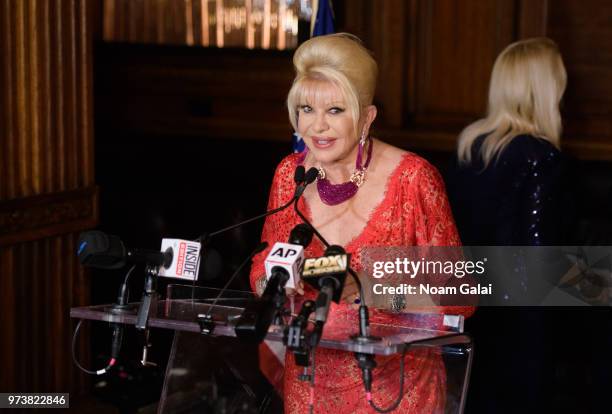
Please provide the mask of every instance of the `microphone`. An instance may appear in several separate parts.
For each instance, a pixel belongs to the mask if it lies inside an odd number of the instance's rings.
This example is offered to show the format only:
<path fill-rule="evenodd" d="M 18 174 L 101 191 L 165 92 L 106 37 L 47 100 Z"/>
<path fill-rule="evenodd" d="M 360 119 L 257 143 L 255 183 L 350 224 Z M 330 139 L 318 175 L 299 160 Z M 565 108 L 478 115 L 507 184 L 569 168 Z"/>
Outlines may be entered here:
<path fill-rule="evenodd" d="M 80 263 L 85 266 L 106 269 L 117 269 L 123 267 L 128 263 L 144 263 L 156 267 L 169 267 L 173 258 L 173 250 L 170 248 L 162 252 L 152 250 L 136 249 L 128 249 L 118 237 L 114 235 L 109 235 L 100 231 L 89 231 L 80 233 L 77 253 Z"/>
<path fill-rule="evenodd" d="M 333 245 L 327 248 L 323 257 L 306 259 L 302 276 L 303 280 L 320 291 L 316 299 L 315 322 L 315 326 L 312 337 L 312 345 L 316 346 L 319 342 L 321 338 L 324 324 L 326 323 L 332 301 L 339 303 L 344 285 L 349 261 L 349 256 L 341 246 Z"/>
<path fill-rule="evenodd" d="M 197 240 L 204 244 L 212 237 L 226 232 L 266 217 L 277 213 L 285 209 L 301 197 L 307 185 L 309 185 L 316 177 L 317 171 L 316 168 L 311 168 L 308 173 L 304 173 L 304 167 L 299 164 L 294 173 L 294 181 L 296 184 L 296 188 L 293 197 L 286 203 L 272 210 L 267 211 L 264 213 L 240 222 L 223 228 L 213 232 L 200 235 Z M 316 173 L 312 178 L 313 172 L 310 170 L 314 170 Z"/>
<path fill-rule="evenodd" d="M 294 287 L 298 280 L 304 256 L 304 248 L 308 246 L 312 239 L 312 232 L 308 226 L 299 224 L 291 230 L 289 240 L 294 243 L 275 243 L 265 261 L 267 283 L 261 298 L 252 302 L 246 307 L 238 321 L 235 328 L 236 335 L 241 338 L 258 342 L 262 341 L 279 310 L 285 305 L 285 287 Z"/>
<path fill-rule="evenodd" d="M 311 243 L 313 236 L 313 232 L 311 228 L 307 225 L 302 222 L 294 227 L 290 233 L 289 239 L 289 243 L 294 244 L 300 245 L 306 247 Z"/>
<path fill-rule="evenodd" d="M 350 255 L 346 253 L 342 247 L 337 245 L 333 245 L 326 249 L 324 256 L 316 258 L 310 258 L 305 260 L 302 275 L 302 279 L 316 289 L 324 292 L 329 293 L 329 300 L 339 303 L 341 296 L 342 289 L 344 286 Z"/>
<path fill-rule="evenodd" d="M 273 246 L 265 260 L 264 265 L 266 273 L 266 278 L 268 281 L 272 277 L 274 268 L 280 267 L 286 270 L 289 276 L 286 286 L 288 288 L 294 288 L 299 280 L 301 268 L 304 261 L 304 246 L 297 244 L 276 242 Z"/>
<path fill-rule="evenodd" d="M 307 186 L 311 184 L 317 178 L 318 174 L 318 170 L 312 166 L 305 174 L 303 179 L 303 183 L 297 187 L 294 197 L 296 202 L 300 198 Z M 303 166 L 299 166 L 300 167 L 304 168 Z"/>
<path fill-rule="evenodd" d="M 266 273 L 266 279 L 269 280 L 272 276 L 274 267 L 278 266 L 283 268 L 289 273 L 289 279 L 284 287 L 289 288 L 295 288 L 299 280 L 304 260 L 304 252 L 306 247 L 311 243 L 313 235 L 311 228 L 301 222 L 291 230 L 289 238 L 289 243 L 275 243 L 264 262 Z"/>
<path fill-rule="evenodd" d="M 168 239 L 162 238 L 161 251 L 171 251 L 175 252 L 172 259 L 168 265 L 161 268 L 158 276 L 194 281 L 198 279 L 200 264 L 200 257 L 201 245 L 199 242 L 179 239 Z"/>
<path fill-rule="evenodd" d="M 294 173 L 294 182 L 298 185 L 300 185 L 305 179 L 305 168 L 303 165 L 299 165 L 296 169 Z"/>
<path fill-rule="evenodd" d="M 290 277 L 286 269 L 279 266 L 275 266 L 270 277 L 267 282 L 265 290 L 260 298 L 250 303 L 245 309 L 238 320 L 235 329 L 236 336 L 241 339 L 258 343 L 262 342 L 278 310 L 277 305 L 280 301 L 280 297 L 284 303 L 284 287 Z"/>
<path fill-rule="evenodd" d="M 293 352 L 296 364 L 300 366 L 307 367 L 309 364 L 310 348 L 310 341 L 308 340 L 309 332 L 307 331 L 309 315 L 315 310 L 316 303 L 311 300 L 305 300 L 299 313 L 293 320 L 290 325 L 285 328 L 283 336 L 283 341 L 289 349 Z M 306 376 L 302 375 L 299 379 L 306 379 Z"/>

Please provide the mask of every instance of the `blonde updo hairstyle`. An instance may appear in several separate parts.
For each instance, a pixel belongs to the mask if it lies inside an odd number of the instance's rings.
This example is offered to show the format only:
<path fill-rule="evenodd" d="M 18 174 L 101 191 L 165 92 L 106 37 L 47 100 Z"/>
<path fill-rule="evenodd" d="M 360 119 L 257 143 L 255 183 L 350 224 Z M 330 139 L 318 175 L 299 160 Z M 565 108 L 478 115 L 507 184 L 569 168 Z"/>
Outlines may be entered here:
<path fill-rule="evenodd" d="M 505 48 L 495 61 L 490 81 L 487 116 L 466 127 L 459 136 L 458 147 L 458 157 L 460 161 L 469 163 L 472 155 L 472 145 L 479 136 L 487 134 L 480 149 L 485 168 L 494 157 L 499 155 L 515 136 L 526 134 L 531 135 L 548 141 L 559 149 L 562 126 L 559 105 L 566 86 L 566 71 L 558 48 L 553 40 L 546 38 L 533 38 L 513 43 Z"/>
<path fill-rule="evenodd" d="M 297 131 L 299 105 L 305 104 L 306 95 L 312 92 L 312 81 L 329 81 L 338 87 L 342 93 L 346 103 L 347 109 L 352 116 L 355 131 L 359 130 L 358 125 L 363 109 L 372 104 L 375 91 L 378 68 L 370 53 L 356 36 L 346 33 L 338 33 L 329 35 L 315 37 L 303 43 L 294 53 L 293 62 L 296 74 L 293 84 L 288 94 L 287 103 L 289 118 L 293 128 Z"/>

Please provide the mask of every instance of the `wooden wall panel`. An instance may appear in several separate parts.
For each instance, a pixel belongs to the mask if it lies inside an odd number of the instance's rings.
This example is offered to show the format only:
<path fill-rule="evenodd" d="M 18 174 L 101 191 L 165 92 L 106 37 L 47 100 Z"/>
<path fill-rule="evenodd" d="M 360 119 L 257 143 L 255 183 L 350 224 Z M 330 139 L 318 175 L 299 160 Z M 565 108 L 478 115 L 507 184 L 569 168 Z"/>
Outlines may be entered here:
<path fill-rule="evenodd" d="M 563 105 L 566 135 L 580 142 L 589 141 L 604 142 L 612 146 L 612 41 L 612 9 L 609 2 L 604 0 L 589 0 L 588 4 L 567 0 L 556 0 L 549 3 L 547 34 L 559 44 L 568 72 L 568 86 Z"/>
<path fill-rule="evenodd" d="M 92 18 L 89 2 L 82 0 L 0 0 L 0 186 L 0 283 L 4 298 L 0 305 L 0 323 L 2 327 L 0 388 L 4 391 L 82 392 L 86 384 L 84 376 L 76 373 L 70 358 L 71 322 L 69 316 L 69 307 L 88 303 L 90 285 L 82 269 L 76 262 L 75 247 L 78 232 L 97 223 L 97 190 L 94 184 L 93 161 L 92 98 Z M 82 357 L 87 358 L 89 346 L 86 337 L 82 337 L 79 346 Z"/>
<path fill-rule="evenodd" d="M 454 150 L 458 133 L 472 121 L 485 114 L 490 74 L 494 61 L 501 50 L 513 41 L 530 37 L 549 36 L 559 43 L 568 71 L 568 88 L 562 107 L 565 130 L 562 147 L 569 153 L 583 159 L 612 159 L 612 44 L 608 39 L 612 38 L 612 11 L 605 0 L 572 1 L 526 0 L 457 1 L 451 0 L 408 0 L 399 4 L 382 0 L 370 1 L 336 1 L 337 9 L 344 17 L 340 29 L 358 34 L 375 54 L 381 68 L 377 99 L 381 112 L 375 127 L 377 133 L 397 145 L 426 150 Z"/>
<path fill-rule="evenodd" d="M 109 132 L 160 135 L 166 134 L 170 136 L 180 134 L 216 138 L 220 137 L 237 138 L 248 137 L 254 139 L 289 139 L 291 132 L 285 102 L 293 77 L 290 54 L 286 52 L 269 51 L 254 53 L 245 50 L 229 49 L 178 49 L 109 44 L 100 46 L 96 49 L 98 61 L 96 68 L 96 104 L 101 110 L 97 112 L 97 121 L 99 128 Z"/>
<path fill-rule="evenodd" d="M 88 276 L 78 264 L 74 253 L 77 241 L 75 233 L 32 242 L 24 243 L 0 250 L 2 278 L 1 283 L 5 293 L 0 318 L 3 327 L 1 344 L 3 369 L 0 378 L 0 388 L 5 392 L 17 391 L 26 392 L 70 392 L 77 394 L 86 391 L 86 380 L 73 366 L 70 354 L 71 333 L 74 325 L 69 317 L 69 309 L 73 306 L 83 306 L 88 304 Z M 81 359 L 88 361 L 90 348 L 86 330 L 81 335 L 77 351 Z"/>
<path fill-rule="evenodd" d="M 444 127 L 446 123 L 452 127 L 463 125 L 484 113 L 490 73 L 494 59 L 502 48 L 513 40 L 513 32 L 514 2 L 505 0 L 489 1 L 470 0 L 458 2 L 451 0 L 424 0 L 419 2 L 417 24 L 417 60 L 411 63 L 417 66 L 415 85 L 416 90 L 408 92 L 414 95 L 414 111 L 411 115 L 410 125 Z"/>
<path fill-rule="evenodd" d="M 380 30 L 370 31 L 369 38 L 369 43 L 379 62 L 379 72 L 385 75 L 379 77 L 377 92 L 377 102 L 381 109 L 381 119 L 384 124 L 393 127 L 402 127 L 404 118 L 404 99 L 407 81 L 405 74 L 407 48 L 406 43 L 408 28 L 406 24 L 410 3 L 403 0 L 384 1 L 371 4 L 371 17 L 377 20 L 377 24 L 370 25 L 374 28 L 386 28 L 386 30 Z"/>
<path fill-rule="evenodd" d="M 74 0 L 48 1 L 31 0 L 25 1 L 3 0 L 0 30 L 2 38 L 2 89 L 0 95 L 2 109 L 2 179 L 0 183 L 0 201 L 86 187 L 93 184 L 93 158 L 91 118 L 91 42 L 82 38 L 90 39 L 91 34 L 84 24 L 87 17 L 86 3 Z"/>

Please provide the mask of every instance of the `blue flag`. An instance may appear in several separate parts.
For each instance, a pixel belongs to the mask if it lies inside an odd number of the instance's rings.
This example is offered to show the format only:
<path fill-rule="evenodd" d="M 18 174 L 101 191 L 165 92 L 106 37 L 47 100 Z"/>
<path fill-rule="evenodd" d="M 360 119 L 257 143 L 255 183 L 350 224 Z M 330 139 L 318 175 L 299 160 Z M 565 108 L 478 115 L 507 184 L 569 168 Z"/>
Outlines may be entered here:
<path fill-rule="evenodd" d="M 330 0 L 319 0 L 316 11 L 313 10 L 313 16 L 316 19 L 314 25 L 311 35 L 312 37 L 334 33 L 335 31 L 334 17 L 333 12 L 333 8 Z"/>
<path fill-rule="evenodd" d="M 314 21 L 311 37 L 335 33 L 335 28 L 332 4 L 331 5 L 331 0 L 319 0 L 314 2 L 315 8 L 313 12 L 312 18 Z M 294 132 L 292 136 L 292 141 L 293 151 L 296 153 L 302 152 L 305 148 L 304 142 L 297 132 Z"/>

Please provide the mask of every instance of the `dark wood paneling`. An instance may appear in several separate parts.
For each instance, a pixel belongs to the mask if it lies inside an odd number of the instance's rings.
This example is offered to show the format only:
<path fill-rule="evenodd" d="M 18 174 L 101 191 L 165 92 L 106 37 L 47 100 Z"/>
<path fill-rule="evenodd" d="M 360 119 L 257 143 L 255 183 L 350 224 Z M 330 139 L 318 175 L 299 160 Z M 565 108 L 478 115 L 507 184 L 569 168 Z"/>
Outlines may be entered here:
<path fill-rule="evenodd" d="M 3 156 L 0 192 L 0 201 L 10 199 L 86 187 L 93 183 L 93 159 L 91 115 L 91 35 L 84 21 L 90 17 L 83 1 L 17 1 L 3 0 L 0 30 L 2 42 L 2 89 L 0 93 L 2 112 L 2 139 L 0 146 Z"/>
<path fill-rule="evenodd" d="M 95 225 L 97 218 L 97 191 L 93 182 L 92 73 L 92 16 L 88 0 L 0 0 L 0 7 L 0 142 L 0 281 L 4 298 L 0 306 L 0 322 L 3 330 L 0 364 L 3 368 L 0 387 L 4 391 L 58 391 L 79 393 L 87 383 L 82 375 L 76 373 L 70 359 L 71 322 L 68 317 L 70 306 L 88 304 L 89 282 L 74 255 L 78 231 Z M 88 339 L 82 336 L 79 345 L 82 357 L 88 358 Z"/>
<path fill-rule="evenodd" d="M 518 0 L 517 4 L 518 10 L 518 18 L 516 22 L 517 26 L 517 37 L 520 39 L 545 36 L 548 17 L 548 0 Z"/>
<path fill-rule="evenodd" d="M 17 245 L 0 249 L 2 279 L 0 283 L 4 293 L 0 321 L 3 327 L 1 344 L 3 368 L 0 377 L 0 388 L 5 392 L 70 392 L 76 394 L 85 391 L 86 379 L 74 369 L 70 355 L 70 343 L 73 324 L 69 317 L 69 308 L 88 304 L 88 277 L 78 263 L 74 254 L 78 237 L 74 234 L 65 235 Z M 84 330 L 76 348 L 80 359 L 87 361 L 89 357 L 89 344 Z"/>
<path fill-rule="evenodd" d="M 407 79 L 405 75 L 406 55 L 409 51 L 406 40 L 409 27 L 406 23 L 412 2 L 407 2 L 403 0 L 391 0 L 387 1 L 368 2 L 369 6 L 366 10 L 366 16 L 370 16 L 371 22 L 367 37 L 369 46 L 376 57 L 381 75 L 378 80 L 376 102 L 380 110 L 379 120 L 385 125 L 391 127 L 400 128 L 404 125 L 405 111 L 404 100 L 406 93 Z"/>
<path fill-rule="evenodd" d="M 131 131 L 138 133 L 199 135 L 208 137 L 229 136 L 243 137 L 251 134 L 264 138 L 271 129 L 274 135 L 268 139 L 280 136 L 276 131 L 282 130 L 281 135 L 288 138 L 291 132 L 285 102 L 293 77 L 290 52 L 254 52 L 232 49 L 172 48 L 165 47 L 101 44 L 97 50 L 96 83 L 96 103 L 99 109 L 97 121 L 100 126 L 108 131 Z"/>
<path fill-rule="evenodd" d="M 454 128 L 463 126 L 468 122 L 484 113 L 490 73 L 492 65 L 499 51 L 513 40 L 514 1 L 484 1 L 472 0 L 459 2 L 451 0 L 425 0 L 419 2 L 416 39 L 417 44 L 416 61 L 411 63 L 416 65 L 415 91 L 409 92 L 414 95 L 414 111 L 411 115 L 410 125 L 441 128 L 447 125 Z"/>
<path fill-rule="evenodd" d="M 592 0 L 579 2 L 568 0 L 556 0 L 549 3 L 547 34 L 558 42 L 568 70 L 568 85 L 563 104 L 563 113 L 565 121 L 566 135 L 577 140 L 577 143 L 587 141 L 612 145 L 612 41 L 612 9 L 609 2 L 604 0 Z"/>

